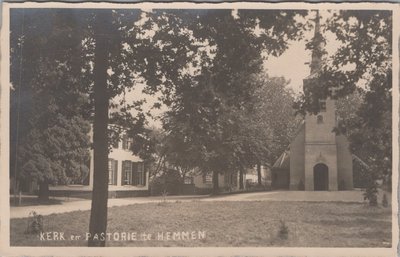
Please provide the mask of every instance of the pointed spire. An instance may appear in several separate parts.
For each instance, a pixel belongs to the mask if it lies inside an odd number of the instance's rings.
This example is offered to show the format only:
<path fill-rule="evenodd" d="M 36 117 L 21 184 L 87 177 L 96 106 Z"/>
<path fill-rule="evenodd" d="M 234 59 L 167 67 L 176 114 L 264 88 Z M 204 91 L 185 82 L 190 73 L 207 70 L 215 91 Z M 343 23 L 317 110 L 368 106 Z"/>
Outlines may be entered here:
<path fill-rule="evenodd" d="M 324 53 L 325 42 L 320 31 L 320 22 L 319 18 L 320 18 L 318 9 L 317 11 L 316 9 L 315 26 L 314 36 L 311 42 L 313 47 L 312 48 L 312 59 L 310 64 L 310 68 L 311 68 L 310 74 L 313 74 L 318 71 L 321 67 L 322 61 L 322 57 Z"/>

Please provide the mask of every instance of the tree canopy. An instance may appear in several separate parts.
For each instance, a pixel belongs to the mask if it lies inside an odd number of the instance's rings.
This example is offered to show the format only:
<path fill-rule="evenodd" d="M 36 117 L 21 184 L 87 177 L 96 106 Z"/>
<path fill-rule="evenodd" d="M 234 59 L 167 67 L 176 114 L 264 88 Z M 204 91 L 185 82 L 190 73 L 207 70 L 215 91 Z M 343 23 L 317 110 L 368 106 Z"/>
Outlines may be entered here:
<path fill-rule="evenodd" d="M 192 165 L 199 167 L 204 172 L 212 172 L 216 175 L 220 172 L 229 172 L 250 167 L 259 162 L 261 157 L 268 154 L 268 144 L 261 136 L 259 124 L 250 121 L 250 115 L 254 109 L 254 99 L 256 92 L 263 84 L 255 82 L 254 78 L 262 72 L 262 57 L 264 53 L 278 55 L 282 53 L 287 47 L 287 40 L 300 38 L 301 34 L 301 25 L 293 18 L 302 12 L 238 10 L 235 15 L 232 10 L 186 10 L 173 12 L 182 17 L 182 23 L 186 24 L 191 36 L 199 47 L 198 55 L 194 56 L 190 64 L 193 70 L 192 74 L 181 72 L 181 79 L 175 80 L 173 94 L 166 92 L 164 102 L 169 108 L 163 119 L 164 128 L 168 133 L 168 137 L 173 137 L 175 142 L 180 142 L 180 149 L 192 156 Z M 169 41 L 162 45 L 172 45 Z M 214 181 L 218 178 L 214 174 Z M 169 82 L 167 77 L 165 84 Z M 162 66 L 170 67 L 157 63 Z"/>
<path fill-rule="evenodd" d="M 46 189 L 49 183 L 78 183 L 83 181 L 88 174 L 89 142 L 89 132 L 90 128 L 87 118 L 87 110 L 85 109 L 88 99 L 87 93 L 83 89 L 85 85 L 85 80 L 80 80 L 78 74 L 72 71 L 79 69 L 80 56 L 74 51 L 79 44 L 76 37 L 64 26 L 66 17 L 57 15 L 57 12 L 42 16 L 43 10 L 32 10 L 28 12 L 18 9 L 13 9 L 11 15 L 11 27 L 10 31 L 11 53 L 11 115 L 10 171 L 12 176 L 17 179 L 21 177 L 38 182 L 41 186 L 40 197 L 47 198 Z"/>

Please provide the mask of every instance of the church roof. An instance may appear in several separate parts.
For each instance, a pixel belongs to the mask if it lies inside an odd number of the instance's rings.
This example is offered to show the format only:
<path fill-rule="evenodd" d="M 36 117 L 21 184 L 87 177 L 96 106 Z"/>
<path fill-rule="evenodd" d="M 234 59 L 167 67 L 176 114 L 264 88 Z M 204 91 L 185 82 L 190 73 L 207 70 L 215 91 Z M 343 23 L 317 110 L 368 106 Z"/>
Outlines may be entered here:
<path fill-rule="evenodd" d="M 275 162 L 272 167 L 273 168 L 278 168 L 283 169 L 290 168 L 290 148 L 288 147 L 279 157 Z M 305 122 L 306 121 L 302 120 L 292 138 L 290 142 L 294 142 L 293 141 L 304 128 L 305 126 Z"/>
<path fill-rule="evenodd" d="M 285 150 L 277 160 L 272 167 L 272 168 L 276 168 L 283 169 L 290 168 L 290 150 L 288 149 L 289 150 Z"/>
<path fill-rule="evenodd" d="M 354 160 L 358 161 L 361 165 L 368 169 L 371 167 L 367 164 L 360 158 L 356 155 L 354 154 L 352 154 L 352 156 L 353 160 Z"/>

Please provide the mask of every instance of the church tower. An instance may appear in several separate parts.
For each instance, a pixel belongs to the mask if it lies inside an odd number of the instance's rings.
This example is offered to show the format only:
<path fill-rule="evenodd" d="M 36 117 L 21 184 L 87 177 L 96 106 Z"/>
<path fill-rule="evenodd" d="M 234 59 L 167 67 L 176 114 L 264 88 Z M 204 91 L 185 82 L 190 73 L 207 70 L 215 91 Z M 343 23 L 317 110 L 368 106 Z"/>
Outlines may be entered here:
<path fill-rule="evenodd" d="M 304 173 L 305 180 L 304 182 L 305 190 L 326 190 L 333 191 L 338 190 L 338 160 L 338 149 L 336 133 L 333 131 L 336 126 L 336 101 L 328 96 L 327 99 L 319 101 L 320 112 L 316 114 L 307 114 L 305 118 L 304 159 Z M 321 83 L 317 78 L 322 65 L 322 60 L 325 44 L 321 34 L 320 33 L 319 14 L 317 10 L 315 22 L 315 30 L 312 43 L 314 47 L 312 51 L 312 59 L 310 65 L 310 74 L 308 78 L 304 79 L 303 87 L 305 94 L 310 83 Z"/>
<path fill-rule="evenodd" d="M 349 144 L 347 138 L 343 135 L 337 135 L 334 131 L 336 125 L 336 100 L 328 96 L 327 98 L 319 101 L 319 112 L 315 114 L 306 114 L 304 121 L 298 129 L 295 137 L 291 142 L 289 147 L 278 159 L 274 164 L 272 168 L 272 187 L 278 189 L 317 191 L 353 190 L 353 184 L 352 154 L 349 149 Z M 320 32 L 319 15 L 318 10 L 315 21 L 315 27 L 314 36 L 311 42 L 312 46 L 312 56 L 310 64 L 310 75 L 303 80 L 303 90 L 306 95 L 311 92 L 311 88 L 321 86 L 324 82 L 319 79 L 320 72 L 325 45 L 324 40 Z"/>

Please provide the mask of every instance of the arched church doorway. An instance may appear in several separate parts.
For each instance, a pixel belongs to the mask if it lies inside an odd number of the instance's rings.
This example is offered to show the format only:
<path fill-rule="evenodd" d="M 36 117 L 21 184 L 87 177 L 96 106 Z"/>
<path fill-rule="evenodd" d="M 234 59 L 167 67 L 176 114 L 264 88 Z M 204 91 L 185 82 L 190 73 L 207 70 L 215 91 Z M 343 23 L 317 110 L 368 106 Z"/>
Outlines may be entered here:
<path fill-rule="evenodd" d="M 314 190 L 317 191 L 327 191 L 328 189 L 329 182 L 328 171 L 328 166 L 322 163 L 319 163 L 314 166 Z"/>

